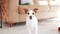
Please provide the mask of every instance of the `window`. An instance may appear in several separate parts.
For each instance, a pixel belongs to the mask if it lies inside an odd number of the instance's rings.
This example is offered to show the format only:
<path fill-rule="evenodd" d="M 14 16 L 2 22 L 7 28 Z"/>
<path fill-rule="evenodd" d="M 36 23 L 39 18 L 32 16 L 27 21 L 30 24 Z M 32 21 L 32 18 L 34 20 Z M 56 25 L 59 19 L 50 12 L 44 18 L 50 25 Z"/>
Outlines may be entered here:
<path fill-rule="evenodd" d="M 48 5 L 48 3 L 51 5 L 58 5 L 57 1 L 51 0 L 49 0 L 49 3 L 47 0 L 45 1 L 40 0 L 39 2 L 38 0 L 39 5 Z"/>
<path fill-rule="evenodd" d="M 57 1 L 50 1 L 50 5 L 58 5 Z"/>
<path fill-rule="evenodd" d="M 19 0 L 19 5 L 33 5 L 34 4 L 33 0 Z"/>
<path fill-rule="evenodd" d="M 39 5 L 48 5 L 48 2 L 46 1 L 38 1 Z"/>

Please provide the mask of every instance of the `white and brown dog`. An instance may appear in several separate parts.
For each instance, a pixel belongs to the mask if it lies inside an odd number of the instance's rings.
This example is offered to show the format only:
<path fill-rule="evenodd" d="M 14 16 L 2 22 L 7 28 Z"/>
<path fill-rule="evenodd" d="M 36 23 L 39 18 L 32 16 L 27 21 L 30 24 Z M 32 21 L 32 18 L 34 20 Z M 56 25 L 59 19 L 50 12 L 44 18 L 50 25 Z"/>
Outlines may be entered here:
<path fill-rule="evenodd" d="M 38 21 L 36 15 L 35 17 L 35 13 L 36 13 L 38 9 L 36 8 L 32 10 L 29 10 L 25 8 L 24 7 L 25 13 L 29 14 L 28 15 L 26 19 L 26 26 L 29 34 L 38 34 Z"/>

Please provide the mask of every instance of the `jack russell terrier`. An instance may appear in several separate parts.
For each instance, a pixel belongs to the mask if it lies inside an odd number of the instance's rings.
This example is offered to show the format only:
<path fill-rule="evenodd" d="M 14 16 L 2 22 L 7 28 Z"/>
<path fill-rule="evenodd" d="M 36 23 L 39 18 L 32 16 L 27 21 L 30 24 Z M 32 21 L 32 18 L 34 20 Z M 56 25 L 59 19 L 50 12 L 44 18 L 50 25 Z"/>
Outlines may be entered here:
<path fill-rule="evenodd" d="M 26 19 L 26 26 L 29 34 L 38 34 L 38 20 L 36 16 L 35 17 L 35 13 L 36 13 L 38 9 L 36 8 L 32 10 L 27 10 L 29 9 L 24 8 L 25 13 L 29 14 L 28 15 Z"/>

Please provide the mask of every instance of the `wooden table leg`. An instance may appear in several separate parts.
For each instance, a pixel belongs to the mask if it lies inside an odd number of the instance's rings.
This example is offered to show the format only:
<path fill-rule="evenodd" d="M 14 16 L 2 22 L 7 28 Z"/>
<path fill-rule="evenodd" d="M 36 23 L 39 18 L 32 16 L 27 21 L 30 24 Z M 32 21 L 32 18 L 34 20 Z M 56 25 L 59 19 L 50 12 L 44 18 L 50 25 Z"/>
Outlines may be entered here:
<path fill-rule="evenodd" d="M 58 31 L 60 31 L 60 27 L 58 27 Z"/>
<path fill-rule="evenodd" d="M 9 27 L 12 27 L 13 25 L 13 23 L 9 23 Z"/>

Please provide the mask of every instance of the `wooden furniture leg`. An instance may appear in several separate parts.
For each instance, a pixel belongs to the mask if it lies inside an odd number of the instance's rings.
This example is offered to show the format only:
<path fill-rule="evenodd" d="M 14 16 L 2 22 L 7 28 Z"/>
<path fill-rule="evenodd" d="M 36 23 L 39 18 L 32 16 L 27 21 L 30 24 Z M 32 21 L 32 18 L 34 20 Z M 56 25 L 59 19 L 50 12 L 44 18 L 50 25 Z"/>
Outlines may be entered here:
<path fill-rule="evenodd" d="M 13 23 L 9 23 L 9 27 L 12 27 L 13 25 Z"/>
<path fill-rule="evenodd" d="M 58 27 L 58 31 L 60 31 L 60 27 Z"/>

